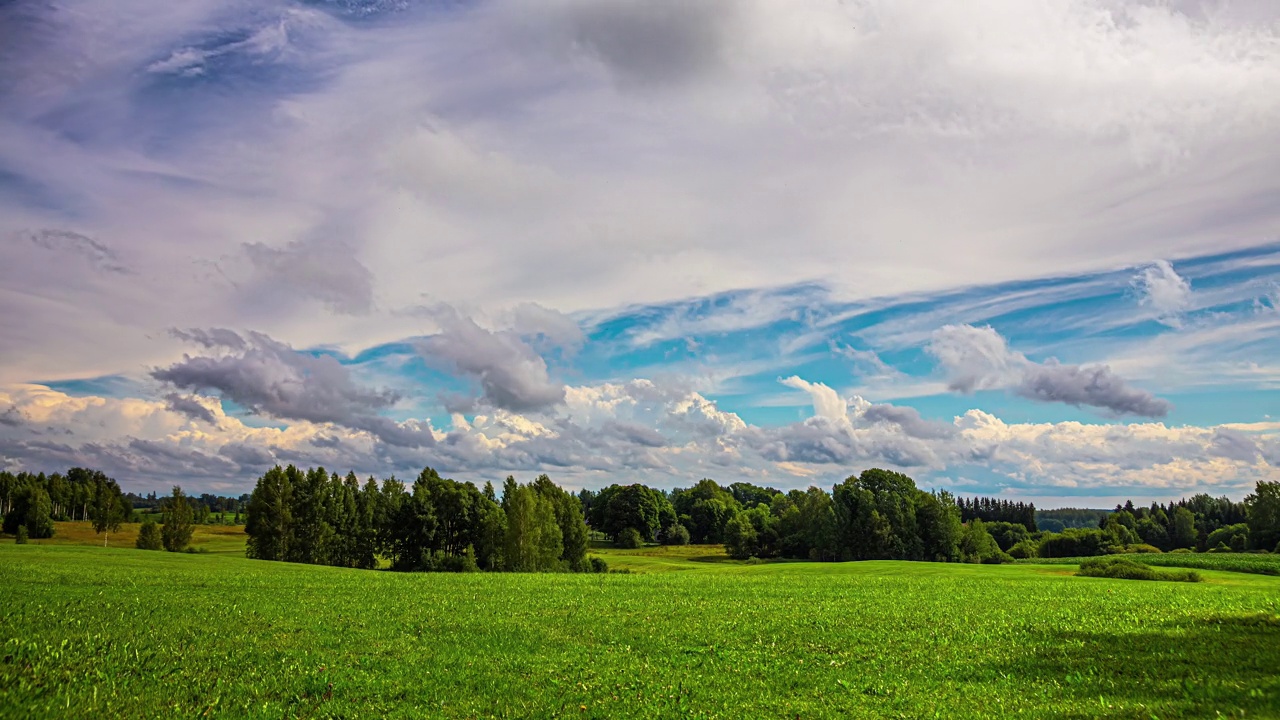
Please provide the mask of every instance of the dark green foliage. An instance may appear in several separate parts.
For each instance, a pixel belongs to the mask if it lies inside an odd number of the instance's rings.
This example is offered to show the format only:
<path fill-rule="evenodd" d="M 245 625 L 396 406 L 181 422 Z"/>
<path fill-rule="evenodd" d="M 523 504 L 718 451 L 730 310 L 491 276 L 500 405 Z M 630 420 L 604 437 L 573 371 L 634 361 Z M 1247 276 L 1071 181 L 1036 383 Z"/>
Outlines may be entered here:
<path fill-rule="evenodd" d="M 506 506 L 507 526 L 505 550 L 505 566 L 507 570 L 519 572 L 535 572 L 561 569 L 560 558 L 563 552 L 563 538 L 556 516 L 553 502 L 530 485 L 521 485 L 504 492 L 503 502 Z"/>
<path fill-rule="evenodd" d="M 959 512 L 950 493 L 929 494 L 918 490 L 911 478 L 900 473 L 877 469 L 870 469 L 835 486 L 832 496 L 835 510 L 835 542 L 840 559 L 954 560 L 959 558 L 958 543 L 961 537 Z"/>
<path fill-rule="evenodd" d="M 1188 570 L 1158 571 L 1147 565 L 1138 563 L 1123 557 L 1110 556 L 1089 559 L 1081 563 L 1077 574 L 1082 576 L 1137 580 L 1187 582 L 1201 582 L 1203 578 L 1197 572 Z"/>
<path fill-rule="evenodd" d="M 616 540 L 620 532 L 627 528 L 637 529 L 644 541 L 656 541 L 659 530 L 676 521 L 675 511 L 668 499 L 658 490 L 639 484 L 625 486 L 614 485 L 600 491 L 593 505 L 592 527 L 599 529 Z"/>
<path fill-rule="evenodd" d="M 1035 558 L 1039 557 L 1039 542 L 1034 540 L 1024 540 L 1012 546 L 1007 552 L 1013 559 L 1022 559 Z"/>
<path fill-rule="evenodd" d="M 670 502 L 679 520 L 689 531 L 691 543 L 716 543 L 723 542 L 725 528 L 729 520 L 741 509 L 741 505 L 732 493 L 709 479 L 703 479 L 690 489 L 675 489 L 671 495 Z"/>
<path fill-rule="evenodd" d="M 589 558 L 589 572 L 594 573 L 608 573 L 608 563 L 602 558 L 593 556 Z"/>
<path fill-rule="evenodd" d="M 758 486 L 745 482 L 738 482 L 730 485 L 729 490 L 732 497 L 738 505 L 745 509 L 750 509 L 762 504 L 770 504 L 775 496 L 779 494 L 776 489 Z"/>
<path fill-rule="evenodd" d="M 959 560 L 961 555 L 960 548 L 963 532 L 959 510 L 950 493 L 943 491 L 935 494 L 921 492 L 917 494 L 916 511 L 917 524 L 921 537 L 924 560 L 950 562 Z"/>
<path fill-rule="evenodd" d="M 29 538 L 29 534 L 26 525 L 20 525 L 16 528 L 15 539 L 16 544 L 28 544 Z"/>
<path fill-rule="evenodd" d="M 1185 507 L 1178 507 L 1173 512 L 1168 532 L 1169 538 L 1169 545 L 1171 549 L 1184 548 L 1191 548 L 1195 546 L 1197 539 L 1197 534 L 1194 514 Z"/>
<path fill-rule="evenodd" d="M 985 522 L 985 527 L 995 540 L 1001 550 L 1007 552 L 1015 545 L 1029 539 L 1030 534 L 1022 524 L 999 521 L 995 522 Z"/>
<path fill-rule="evenodd" d="M 1221 527 L 1208 534 L 1205 543 L 1207 547 L 1216 548 L 1220 546 L 1226 547 L 1229 552 L 1242 552 L 1250 547 L 1250 526 L 1246 523 L 1239 523 Z"/>
<path fill-rule="evenodd" d="M 292 466 L 283 469 L 277 466 L 261 476 L 247 504 L 248 557 L 359 568 L 375 567 L 379 555 L 388 558 L 393 570 L 465 572 L 479 570 L 547 571 L 552 570 L 590 571 L 586 555 L 587 537 L 579 500 L 552 483 L 545 475 L 525 487 L 508 478 L 500 505 L 495 499 L 491 484 L 483 492 L 474 485 L 443 478 L 433 469 L 426 467 L 408 490 L 393 477 L 379 485 L 371 477 L 362 488 L 353 472 L 342 478 L 318 468 L 304 472 Z"/>
<path fill-rule="evenodd" d="M 40 539 L 53 537 L 54 528 L 51 516 L 52 507 L 49 494 L 41 487 L 35 486 L 29 492 L 24 517 L 24 526 L 30 537 Z"/>
<path fill-rule="evenodd" d="M 1247 509 L 1247 520 L 1254 546 L 1265 549 L 1275 547 L 1275 552 L 1280 553 L 1280 481 L 1258 481 L 1254 492 L 1245 498 L 1245 505 Z"/>
<path fill-rule="evenodd" d="M 614 545 L 619 548 L 630 549 L 638 548 L 642 546 L 644 542 L 642 535 L 639 531 L 634 528 L 628 527 L 619 532 L 615 537 L 614 541 Z"/>
<path fill-rule="evenodd" d="M 1013 558 L 1002 551 L 991 534 L 987 531 L 985 523 L 979 519 L 973 519 L 964 527 L 959 546 L 961 561 L 970 563 L 997 564 L 1012 562 Z"/>
<path fill-rule="evenodd" d="M 170 497 L 162 503 L 162 522 L 163 526 L 160 533 L 164 549 L 170 552 L 182 552 L 189 547 L 194 528 L 194 514 L 188 498 L 179 486 L 174 486 Z"/>
<path fill-rule="evenodd" d="M 1039 556 L 1045 558 L 1092 556 L 1106 554 L 1117 548 L 1112 537 L 1101 530 L 1095 529 L 1091 530 L 1085 529 L 1069 528 L 1060 533 L 1047 533 L 1042 536 L 1039 545 Z"/>
<path fill-rule="evenodd" d="M 551 502 L 560 532 L 562 549 L 559 559 L 565 568 L 575 571 L 582 571 L 586 570 L 587 530 L 579 500 L 553 483 L 547 475 L 542 474 L 531 485 L 538 494 Z"/>
<path fill-rule="evenodd" d="M 104 477 L 95 481 L 93 498 L 89 510 L 89 519 L 95 532 L 103 534 L 104 548 L 108 543 L 109 533 L 118 530 L 120 526 L 131 514 L 131 509 L 123 500 L 119 486 L 112 480 Z"/>
<path fill-rule="evenodd" d="M 146 519 L 141 525 L 135 545 L 136 549 L 149 550 L 160 550 L 164 549 L 160 528 L 154 520 Z"/>
<path fill-rule="evenodd" d="M 764 559 L 777 557 L 780 537 L 779 533 L 780 527 L 779 519 L 772 514 L 769 505 L 760 504 L 748 510 L 738 513 L 729 523 L 725 531 L 725 550 L 732 558 L 743 559 L 752 557 Z"/>
<path fill-rule="evenodd" d="M 246 555 L 251 558 L 270 560 L 286 560 L 292 525 L 291 507 L 293 482 L 302 480 L 302 474 L 291 464 L 286 470 L 277 465 L 270 469 L 258 480 L 247 507 L 246 532 L 249 536 L 246 548 Z"/>
<path fill-rule="evenodd" d="M 54 531 L 53 521 L 70 519 L 89 520 L 94 513 L 101 518 L 99 498 L 111 512 L 107 517 L 126 519 L 132 514 L 132 506 L 121 494 L 119 486 L 102 472 L 73 467 L 66 476 L 58 474 L 49 475 L 21 472 L 16 474 L 0 471 L 0 516 L 4 532 L 15 533 L 18 525 L 26 525 L 31 538 L 51 538 Z M 108 525 L 97 530 L 103 532 L 115 528 Z"/>
<path fill-rule="evenodd" d="M 1034 504 L 984 497 L 975 497 L 970 499 L 960 498 L 957 502 L 962 522 L 967 523 L 974 519 L 979 519 L 987 523 L 1010 523 L 1022 526 L 1027 533 L 1037 532 L 1037 513 Z"/>
<path fill-rule="evenodd" d="M 684 525 L 677 523 L 663 530 L 660 538 L 663 545 L 687 545 L 690 541 L 690 533 Z"/>

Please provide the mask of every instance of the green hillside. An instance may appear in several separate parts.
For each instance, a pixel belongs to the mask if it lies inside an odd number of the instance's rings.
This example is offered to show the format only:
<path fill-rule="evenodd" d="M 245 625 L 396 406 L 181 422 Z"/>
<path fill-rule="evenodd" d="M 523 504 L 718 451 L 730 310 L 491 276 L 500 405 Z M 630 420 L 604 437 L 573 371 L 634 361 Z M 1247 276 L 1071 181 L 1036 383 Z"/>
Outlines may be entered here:
<path fill-rule="evenodd" d="M 0 717 L 374 717 L 1184 717 L 1280 715 L 1280 577 L 1206 571 L 1204 584 L 1154 583 L 1075 577 L 1070 566 L 985 566 L 904 562 L 748 564 L 730 561 L 710 548 L 609 552 L 611 566 L 686 571 L 624 574 L 401 574 L 112 548 L 2 544 L 0 548 Z"/>

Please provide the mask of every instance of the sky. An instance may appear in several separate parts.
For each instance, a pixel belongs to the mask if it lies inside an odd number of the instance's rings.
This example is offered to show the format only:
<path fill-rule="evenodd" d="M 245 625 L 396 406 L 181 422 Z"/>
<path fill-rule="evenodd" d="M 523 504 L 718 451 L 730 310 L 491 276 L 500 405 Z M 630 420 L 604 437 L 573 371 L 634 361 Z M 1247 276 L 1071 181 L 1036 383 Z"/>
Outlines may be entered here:
<path fill-rule="evenodd" d="M 1270 0 L 738 0 L 252 0 L 0 0 L 0 469 L 54 472 L 79 464 L 104 469 L 127 490 L 243 493 L 274 463 L 411 479 L 426 465 L 459 480 L 531 479 L 542 472 L 571 489 L 637 482 L 670 489 L 708 478 L 788 489 L 830 485 L 873 466 L 905 471 L 923 488 L 1032 501 L 1042 508 L 1172 500 L 1202 492 L 1238 499 L 1280 472 L 1280 6 Z"/>

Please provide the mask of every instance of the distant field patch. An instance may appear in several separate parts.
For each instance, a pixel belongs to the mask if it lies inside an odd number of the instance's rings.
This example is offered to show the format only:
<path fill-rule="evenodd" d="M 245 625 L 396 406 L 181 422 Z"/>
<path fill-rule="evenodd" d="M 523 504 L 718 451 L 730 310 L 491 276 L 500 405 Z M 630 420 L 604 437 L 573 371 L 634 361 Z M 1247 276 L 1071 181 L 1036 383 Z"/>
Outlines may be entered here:
<path fill-rule="evenodd" d="M 244 532 L 244 526 L 222 525 L 195 525 L 191 547 L 198 552 L 243 556 L 247 537 Z M 89 522 L 84 521 L 54 522 L 55 533 L 52 538 L 30 541 L 32 545 L 71 546 L 103 546 L 103 535 L 94 532 Z M 134 548 L 141 523 L 123 523 L 118 531 L 109 534 L 107 540 L 109 548 Z M 12 542 L 12 538 L 5 541 Z"/>

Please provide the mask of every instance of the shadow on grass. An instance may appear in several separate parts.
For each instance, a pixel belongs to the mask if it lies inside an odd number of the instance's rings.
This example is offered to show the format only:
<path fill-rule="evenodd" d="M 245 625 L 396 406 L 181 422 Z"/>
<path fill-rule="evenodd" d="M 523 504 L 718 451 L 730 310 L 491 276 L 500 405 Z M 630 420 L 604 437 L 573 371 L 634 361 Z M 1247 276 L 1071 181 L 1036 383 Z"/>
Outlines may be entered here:
<path fill-rule="evenodd" d="M 1071 698 L 1071 707 L 1049 716 L 1063 718 L 1280 717 L 1280 615 L 1260 614 L 1201 617 L 1162 624 L 1146 632 L 1064 631 L 1032 635 L 1030 647 L 1039 648 L 1030 656 L 988 669 L 1026 679 L 1030 693 L 1036 688 L 1055 688 L 1049 694 Z"/>

